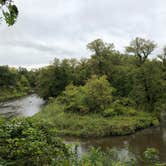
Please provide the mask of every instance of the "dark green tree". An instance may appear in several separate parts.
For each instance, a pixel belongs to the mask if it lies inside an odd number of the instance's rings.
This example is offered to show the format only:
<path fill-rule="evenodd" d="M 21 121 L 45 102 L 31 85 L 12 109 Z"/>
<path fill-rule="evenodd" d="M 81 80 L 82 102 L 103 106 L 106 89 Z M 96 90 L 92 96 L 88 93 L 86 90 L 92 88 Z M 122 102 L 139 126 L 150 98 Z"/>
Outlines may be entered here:
<path fill-rule="evenodd" d="M 110 53 L 114 52 L 114 44 L 106 43 L 105 43 L 100 39 L 98 39 L 93 41 L 87 45 L 87 48 L 94 53 L 92 56 L 91 62 L 93 67 L 94 73 L 95 74 L 102 76 L 102 75 L 106 74 L 105 68 L 106 69 L 108 67 L 107 62 L 109 61 L 108 58 L 110 54 Z"/>
<path fill-rule="evenodd" d="M 142 65 L 147 59 L 149 55 L 153 52 L 156 47 L 156 45 L 153 41 L 144 39 L 142 38 L 136 37 L 135 39 L 131 41 L 130 45 L 127 47 L 126 48 L 126 52 L 135 56 L 138 58 L 138 65 Z"/>

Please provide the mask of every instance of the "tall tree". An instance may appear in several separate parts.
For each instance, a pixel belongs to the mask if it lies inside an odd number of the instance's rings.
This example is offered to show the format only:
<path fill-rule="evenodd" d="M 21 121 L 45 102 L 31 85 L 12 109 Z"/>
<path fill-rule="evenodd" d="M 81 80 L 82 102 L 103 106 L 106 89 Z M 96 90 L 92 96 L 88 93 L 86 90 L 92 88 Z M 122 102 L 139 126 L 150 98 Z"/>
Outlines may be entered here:
<path fill-rule="evenodd" d="M 100 56 L 104 54 L 102 53 L 107 53 L 109 51 L 114 49 L 114 45 L 111 43 L 112 44 L 108 43 L 104 43 L 101 39 L 97 39 L 93 41 L 87 45 L 87 47 L 90 51 L 94 52 L 97 56 Z"/>
<path fill-rule="evenodd" d="M 158 58 L 162 61 L 162 64 L 166 71 L 166 45 L 163 49 L 163 53 L 159 55 L 158 54 Z"/>
<path fill-rule="evenodd" d="M 93 65 L 95 69 L 96 70 L 94 74 L 96 74 L 101 75 L 106 74 L 104 70 L 106 63 L 106 62 L 108 59 L 109 54 L 114 51 L 114 44 L 110 43 L 106 43 L 101 40 L 101 39 L 97 39 L 93 41 L 87 45 L 87 48 L 95 54 L 92 55 L 92 59 Z"/>
<path fill-rule="evenodd" d="M 153 52 L 157 45 L 152 41 L 151 40 L 147 40 L 142 38 L 136 37 L 135 39 L 131 41 L 130 45 L 127 47 L 126 48 L 126 52 L 133 55 L 137 57 L 139 61 L 137 62 L 139 62 L 138 65 L 142 65 L 146 60 L 151 53 Z"/>

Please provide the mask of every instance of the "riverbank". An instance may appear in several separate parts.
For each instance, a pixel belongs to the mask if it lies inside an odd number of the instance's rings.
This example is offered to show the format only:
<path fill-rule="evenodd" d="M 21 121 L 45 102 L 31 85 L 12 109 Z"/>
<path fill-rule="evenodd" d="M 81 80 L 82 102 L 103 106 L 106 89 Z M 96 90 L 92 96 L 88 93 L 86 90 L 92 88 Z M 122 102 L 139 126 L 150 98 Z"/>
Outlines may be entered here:
<path fill-rule="evenodd" d="M 34 91 L 29 89 L 24 89 L 26 90 L 19 91 L 15 89 L 4 89 L 0 91 L 0 102 L 5 102 L 9 100 L 16 99 L 29 95 L 34 93 Z"/>
<path fill-rule="evenodd" d="M 47 105 L 43 110 L 31 118 L 36 124 L 36 125 L 43 126 L 43 125 L 48 126 L 56 130 L 58 135 L 61 136 L 65 136 L 86 137 L 96 137 L 115 136 L 119 136 L 126 135 L 134 133 L 138 130 L 146 128 L 153 126 L 158 126 L 159 122 L 157 118 L 148 113 L 143 112 L 139 112 L 135 115 L 131 116 L 118 116 L 110 117 L 106 118 L 99 114 L 94 114 L 82 115 L 74 113 L 68 113 L 64 112 L 62 107 L 56 104 L 52 103 L 52 104 Z"/>
<path fill-rule="evenodd" d="M 139 164 L 139 160 L 134 157 L 129 155 L 128 158 L 120 158 L 118 149 L 108 149 L 104 151 L 100 148 L 91 147 L 88 153 L 80 153 L 77 145 L 68 145 L 63 142 L 63 140 L 56 136 L 56 133 L 52 131 L 52 128 L 46 128 L 49 126 L 44 126 L 40 128 L 33 123 L 32 123 L 27 119 L 16 119 L 10 120 L 0 119 L 0 129 L 1 133 L 0 138 L 1 138 L 0 151 L 0 165 L 32 165 L 36 166 L 39 165 L 43 166 L 45 165 L 68 166 L 104 166 L 108 165 L 117 166 L 142 165 L 165 166 L 165 164 L 160 161 L 159 154 L 158 150 L 154 148 L 147 148 L 143 154 L 143 157 L 141 157 L 141 164 Z"/>
<path fill-rule="evenodd" d="M 14 90 L 4 90 L 0 92 L 0 102 L 4 102 L 12 99 L 16 99 L 27 95 L 29 93 L 25 92 L 21 92 Z"/>

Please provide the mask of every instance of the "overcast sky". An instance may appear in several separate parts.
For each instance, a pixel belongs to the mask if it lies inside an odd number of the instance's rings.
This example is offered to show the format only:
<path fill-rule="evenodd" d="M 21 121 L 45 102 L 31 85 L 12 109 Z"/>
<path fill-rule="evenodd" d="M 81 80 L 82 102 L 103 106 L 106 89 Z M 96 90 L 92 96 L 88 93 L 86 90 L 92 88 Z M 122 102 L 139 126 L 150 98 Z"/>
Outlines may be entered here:
<path fill-rule="evenodd" d="M 39 67 L 48 64 L 53 61 L 54 58 L 74 58 L 89 57 L 90 53 L 86 48 L 87 43 L 97 38 L 101 38 L 107 42 L 114 43 L 117 49 L 123 51 L 125 46 L 134 38 L 138 36 L 147 38 L 156 41 L 160 50 L 166 43 L 166 0 L 90 0 L 19 0 L 15 0 L 16 4 L 18 5 L 20 14 L 16 24 L 12 27 L 8 27 L 2 22 L 0 26 L 0 65 L 4 65 L 6 64 L 14 66 Z"/>

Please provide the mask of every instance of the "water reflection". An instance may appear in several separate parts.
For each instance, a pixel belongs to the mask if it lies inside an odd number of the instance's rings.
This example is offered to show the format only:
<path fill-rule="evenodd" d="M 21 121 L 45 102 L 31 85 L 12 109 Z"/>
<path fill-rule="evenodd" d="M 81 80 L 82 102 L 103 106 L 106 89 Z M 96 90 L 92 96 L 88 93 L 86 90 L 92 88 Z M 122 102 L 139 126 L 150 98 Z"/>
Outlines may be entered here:
<path fill-rule="evenodd" d="M 104 150 L 108 148 L 116 148 L 118 151 L 119 158 L 124 160 L 124 158 L 126 162 L 129 158 L 138 159 L 142 166 L 143 164 L 142 159 L 142 155 L 145 150 L 149 147 L 153 147 L 159 150 L 160 156 L 160 158 L 162 162 L 166 162 L 166 125 L 162 125 L 162 126 L 155 128 L 146 129 L 135 134 L 126 136 L 115 137 L 111 137 L 99 139 L 81 139 L 69 138 L 65 138 L 65 141 L 75 143 L 73 142 L 77 142 L 81 143 L 79 145 L 82 153 L 84 152 L 88 152 L 91 146 L 100 147 Z"/>
<path fill-rule="evenodd" d="M 31 95 L 24 97 L 20 99 L 10 101 L 6 102 L 0 104 L 0 116 L 1 116 L 10 117 L 8 118 L 15 116 L 22 116 L 26 117 L 31 116 L 35 114 L 40 111 L 42 104 L 43 106 L 44 101 L 36 95 L 34 94 L 32 95 Z"/>

